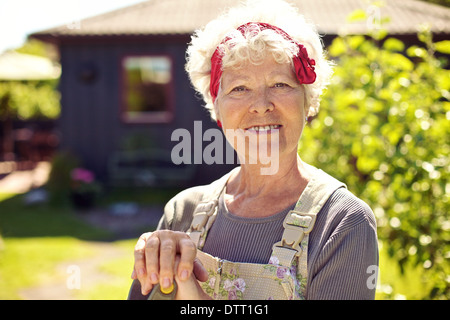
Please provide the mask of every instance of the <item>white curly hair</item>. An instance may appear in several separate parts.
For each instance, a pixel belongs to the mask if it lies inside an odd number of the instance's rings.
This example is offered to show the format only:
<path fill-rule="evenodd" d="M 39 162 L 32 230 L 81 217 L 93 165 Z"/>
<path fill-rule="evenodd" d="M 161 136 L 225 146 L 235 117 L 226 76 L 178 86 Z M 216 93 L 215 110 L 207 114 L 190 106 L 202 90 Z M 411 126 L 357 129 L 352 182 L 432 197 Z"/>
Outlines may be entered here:
<path fill-rule="evenodd" d="M 244 36 L 236 29 L 240 26 L 249 22 L 260 22 L 270 24 L 282 29 L 295 41 L 303 45 L 306 49 L 310 58 L 315 60 L 316 81 L 311 84 L 303 84 L 306 95 L 305 113 L 309 117 L 316 115 L 319 109 L 320 97 L 323 91 L 328 84 L 332 73 L 332 63 L 325 58 L 322 41 L 314 25 L 306 21 L 297 8 L 282 0 L 248 0 L 233 8 L 229 9 L 217 18 L 208 23 L 204 28 L 195 31 L 187 50 L 187 62 L 185 68 L 196 91 L 200 93 L 205 103 L 205 107 L 210 113 L 212 119 L 216 120 L 216 110 L 210 93 L 211 57 L 218 46 L 222 44 L 225 54 L 222 60 L 222 68 L 233 67 L 238 67 L 249 61 L 255 64 L 262 62 L 266 54 L 270 52 L 278 63 L 291 61 L 292 65 L 292 57 L 298 52 L 298 48 L 275 31 L 267 29 L 251 36 Z M 232 40 L 221 43 L 226 37 L 230 37 Z"/>

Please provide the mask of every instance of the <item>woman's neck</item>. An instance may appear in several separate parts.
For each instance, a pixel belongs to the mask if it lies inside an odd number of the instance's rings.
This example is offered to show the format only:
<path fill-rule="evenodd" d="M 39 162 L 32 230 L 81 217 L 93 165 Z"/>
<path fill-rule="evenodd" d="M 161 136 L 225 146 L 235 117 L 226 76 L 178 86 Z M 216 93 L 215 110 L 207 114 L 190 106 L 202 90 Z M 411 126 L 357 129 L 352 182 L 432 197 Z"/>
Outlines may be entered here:
<path fill-rule="evenodd" d="M 228 181 L 225 198 L 228 207 L 233 214 L 244 216 L 267 216 L 279 212 L 296 201 L 305 188 L 312 176 L 311 172 L 297 154 L 290 157 L 284 157 L 279 166 L 277 171 L 270 175 L 261 175 L 260 166 L 255 165 L 243 164 L 237 172 Z"/>

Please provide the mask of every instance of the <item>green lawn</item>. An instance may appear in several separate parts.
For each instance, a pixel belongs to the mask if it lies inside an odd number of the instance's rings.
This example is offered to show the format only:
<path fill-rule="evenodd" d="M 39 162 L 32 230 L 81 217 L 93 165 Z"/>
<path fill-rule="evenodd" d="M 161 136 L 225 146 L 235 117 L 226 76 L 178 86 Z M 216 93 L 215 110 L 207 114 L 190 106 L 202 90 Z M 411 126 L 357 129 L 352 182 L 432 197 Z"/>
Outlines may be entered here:
<path fill-rule="evenodd" d="M 48 205 L 28 206 L 23 203 L 22 195 L 0 194 L 0 234 L 3 238 L 3 245 L 0 240 L 0 299 L 20 299 L 19 290 L 48 281 L 54 276 L 56 266 L 63 262 L 76 259 L 93 257 L 101 253 L 95 247 L 94 243 L 110 238 L 111 234 L 107 231 L 90 226 L 79 219 L 70 207 L 64 206 L 57 207 Z M 130 255 L 102 263 L 98 266 L 100 272 L 110 275 L 108 280 L 97 284 L 88 291 L 80 291 L 75 297 L 79 299 L 122 299 L 126 298 L 130 283 L 130 276 L 132 268 L 132 252 L 136 239 L 111 242 L 112 245 L 130 252 Z M 390 260 L 382 247 L 380 257 L 380 275 L 376 299 L 421 299 L 428 290 L 426 284 L 421 281 L 420 269 L 411 267 L 407 269 L 405 274 L 401 274 L 394 260 Z M 145 197 L 145 193 L 131 192 L 130 197 L 135 201 L 157 201 Z M 121 201 L 127 200 L 122 191 L 103 199 L 103 205 L 122 195 Z M 162 201 L 166 201 L 170 194 L 162 195 Z"/>
<path fill-rule="evenodd" d="M 78 299 L 89 300 L 94 300 L 98 299 L 107 300 L 121 300 L 126 299 L 130 287 L 131 281 L 130 277 L 133 266 L 133 261 L 132 257 L 133 249 L 136 243 L 135 238 L 130 240 L 126 240 L 116 241 L 114 244 L 118 247 L 122 247 L 131 254 L 127 257 L 119 258 L 104 263 L 99 266 L 99 270 L 109 275 L 110 279 L 107 281 L 101 282 L 97 284 L 88 291 L 81 291 L 77 296 Z"/>
<path fill-rule="evenodd" d="M 42 283 L 53 277 L 55 265 L 60 262 L 83 257 L 88 257 L 94 253 L 83 241 L 70 237 L 32 237 L 28 238 L 4 238 L 4 248 L 0 253 L 0 299 L 21 299 L 17 292 L 21 289 Z"/>
<path fill-rule="evenodd" d="M 101 254 L 95 244 L 101 243 L 105 240 L 110 240 L 113 235 L 109 232 L 87 224 L 78 217 L 70 206 L 54 206 L 46 204 L 29 206 L 24 204 L 23 195 L 5 194 L 0 194 L 0 299 L 20 299 L 19 290 L 42 284 L 56 277 L 56 266 L 64 262 L 93 257 Z M 111 262 L 99 267 L 104 272 L 112 275 L 113 280 L 104 285 L 114 290 L 94 290 L 87 295 L 85 293 L 75 296 L 80 299 L 124 299 L 129 288 L 132 263 L 132 253 L 136 239 L 109 242 L 110 245 L 129 251 L 130 255 L 126 258 Z M 134 193 L 134 197 L 143 196 L 138 193 Z M 105 198 L 103 204 L 107 204 L 108 199 Z M 119 286 L 121 290 L 116 290 Z"/>

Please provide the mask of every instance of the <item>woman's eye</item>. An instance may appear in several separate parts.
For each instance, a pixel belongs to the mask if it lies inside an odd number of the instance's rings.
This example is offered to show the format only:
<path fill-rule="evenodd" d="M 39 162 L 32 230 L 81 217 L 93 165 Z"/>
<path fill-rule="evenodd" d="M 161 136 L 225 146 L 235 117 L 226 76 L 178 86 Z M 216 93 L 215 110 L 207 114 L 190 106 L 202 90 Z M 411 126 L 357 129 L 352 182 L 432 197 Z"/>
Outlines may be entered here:
<path fill-rule="evenodd" d="M 243 86 L 238 86 L 234 88 L 233 87 L 232 92 L 242 92 L 246 90 L 247 89 Z"/>
<path fill-rule="evenodd" d="M 289 87 L 288 84 L 284 83 L 277 83 L 273 86 L 276 88 L 280 88 Z"/>

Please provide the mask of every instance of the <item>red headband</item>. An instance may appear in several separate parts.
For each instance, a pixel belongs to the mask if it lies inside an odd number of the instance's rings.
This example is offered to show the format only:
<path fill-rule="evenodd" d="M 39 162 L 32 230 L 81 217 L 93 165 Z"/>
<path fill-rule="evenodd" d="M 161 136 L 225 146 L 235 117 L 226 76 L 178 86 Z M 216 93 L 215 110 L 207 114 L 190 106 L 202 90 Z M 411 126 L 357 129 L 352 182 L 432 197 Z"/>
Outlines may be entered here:
<path fill-rule="evenodd" d="M 315 62 L 314 60 L 309 58 L 305 47 L 292 39 L 286 32 L 279 28 L 266 23 L 253 22 L 249 22 L 237 28 L 244 36 L 247 29 L 252 25 L 259 27 L 259 31 L 269 29 L 273 30 L 284 37 L 285 39 L 294 43 L 298 46 L 299 50 L 296 56 L 293 57 L 293 61 L 297 77 L 301 84 L 311 84 L 315 82 L 316 78 L 316 74 L 314 70 Z M 222 59 L 224 54 L 223 50 L 220 50 L 218 45 L 211 58 L 211 66 L 210 93 L 214 102 L 217 96 L 219 88 L 221 75 L 222 75 Z M 226 37 L 221 43 L 222 44 L 231 39 L 230 37 Z"/>

